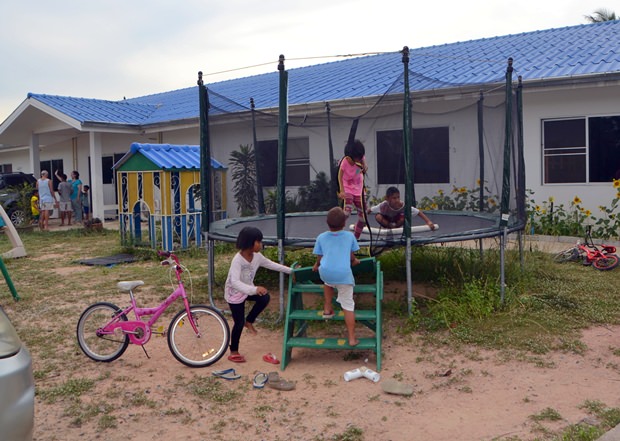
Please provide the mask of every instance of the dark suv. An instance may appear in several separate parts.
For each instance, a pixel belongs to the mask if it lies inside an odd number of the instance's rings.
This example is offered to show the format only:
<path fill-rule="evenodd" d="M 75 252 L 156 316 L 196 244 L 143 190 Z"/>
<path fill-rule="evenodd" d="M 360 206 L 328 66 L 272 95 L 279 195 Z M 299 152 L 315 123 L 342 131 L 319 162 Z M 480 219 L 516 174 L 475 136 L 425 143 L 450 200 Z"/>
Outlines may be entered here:
<path fill-rule="evenodd" d="M 34 189 L 36 186 L 36 180 L 33 175 L 20 172 L 14 173 L 6 173 L 0 174 L 0 203 L 11 220 L 12 223 L 17 226 L 23 224 L 28 217 L 30 213 L 24 212 L 24 203 L 20 208 L 19 200 L 21 196 L 19 191 L 24 185 L 28 185 Z"/>

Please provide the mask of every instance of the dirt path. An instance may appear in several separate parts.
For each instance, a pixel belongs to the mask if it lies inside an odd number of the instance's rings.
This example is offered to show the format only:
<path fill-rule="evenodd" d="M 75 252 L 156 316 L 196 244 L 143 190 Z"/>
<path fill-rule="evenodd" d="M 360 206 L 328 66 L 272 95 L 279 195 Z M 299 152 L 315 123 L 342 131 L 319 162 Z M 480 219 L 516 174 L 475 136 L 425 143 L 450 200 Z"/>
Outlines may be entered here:
<path fill-rule="evenodd" d="M 266 352 L 281 353 L 282 333 L 259 329 L 259 336 L 243 335 L 240 347 L 249 362 L 236 365 L 224 359 L 212 367 L 199 370 L 187 368 L 175 361 L 162 338 L 155 338 L 147 347 L 152 359 L 147 359 L 140 348 L 131 346 L 121 359 L 109 364 L 92 363 L 76 349 L 74 356 L 83 377 L 95 379 L 95 387 L 82 400 L 82 423 L 77 425 L 71 402 L 60 400 L 53 404 L 37 402 L 35 440 L 157 440 L 330 440 L 335 435 L 361 433 L 360 437 L 343 439 L 392 441 L 419 440 L 436 441 L 510 439 L 530 440 L 547 430 L 554 431 L 588 417 L 586 410 L 579 407 L 587 400 L 598 400 L 612 407 L 620 407 L 620 355 L 620 327 L 591 329 L 584 332 L 582 341 L 589 348 L 583 356 L 560 353 L 545 356 L 536 363 L 524 361 L 502 362 L 500 353 L 466 349 L 455 353 L 419 346 L 415 339 L 388 334 L 385 339 L 382 379 L 395 379 L 413 385 L 415 393 L 411 398 L 382 393 L 381 384 L 363 378 L 346 383 L 341 376 L 345 371 L 364 365 L 364 358 L 368 357 L 367 367 L 376 368 L 372 353 L 352 360 L 347 352 L 294 349 L 292 362 L 280 376 L 298 383 L 296 390 L 288 392 L 252 388 L 252 378 L 256 372 L 273 370 L 273 366 L 261 360 Z M 244 377 L 233 381 L 212 378 L 211 370 L 233 367 Z M 536 422 L 530 417 L 548 408 L 558 411 L 562 420 Z M 88 411 L 111 406 L 112 419 L 86 416 Z M 190 393 L 199 385 L 209 392 L 206 399 Z"/>

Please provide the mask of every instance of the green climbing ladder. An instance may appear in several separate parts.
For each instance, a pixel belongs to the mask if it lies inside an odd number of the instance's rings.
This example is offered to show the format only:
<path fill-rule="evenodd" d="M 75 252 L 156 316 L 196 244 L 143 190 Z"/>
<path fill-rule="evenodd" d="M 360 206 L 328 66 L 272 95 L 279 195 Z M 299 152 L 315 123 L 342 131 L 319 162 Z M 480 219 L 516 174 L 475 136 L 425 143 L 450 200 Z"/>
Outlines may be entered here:
<path fill-rule="evenodd" d="M 293 273 L 289 278 L 288 299 L 286 308 L 284 337 L 281 364 L 281 370 L 285 369 L 291 359 L 293 348 L 372 350 L 376 355 L 376 370 L 380 371 L 381 365 L 382 318 L 381 313 L 381 307 L 383 296 L 383 274 L 380 268 L 380 264 L 375 257 L 360 259 L 360 264 L 352 267 L 356 282 L 354 290 L 356 297 L 355 319 L 366 326 L 374 332 L 374 336 L 358 338 L 359 344 L 353 347 L 348 344 L 347 338 L 341 338 L 308 336 L 309 326 L 312 321 L 324 321 L 322 308 L 318 309 L 307 309 L 304 303 L 304 295 L 308 296 L 314 294 L 323 295 L 323 284 L 317 272 L 312 271 L 312 267 L 294 268 Z M 358 309 L 360 295 L 369 295 L 374 296 L 374 309 Z M 340 309 L 335 308 L 335 317 L 326 320 L 344 322 L 344 312 Z M 314 300 L 312 304 L 318 303 Z"/>

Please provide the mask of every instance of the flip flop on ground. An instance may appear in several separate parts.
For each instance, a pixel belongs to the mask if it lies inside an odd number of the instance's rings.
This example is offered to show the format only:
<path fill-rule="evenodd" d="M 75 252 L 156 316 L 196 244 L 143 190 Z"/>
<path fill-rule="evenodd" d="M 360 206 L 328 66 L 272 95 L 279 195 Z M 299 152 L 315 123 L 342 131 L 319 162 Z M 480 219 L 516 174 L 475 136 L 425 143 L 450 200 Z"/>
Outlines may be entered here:
<path fill-rule="evenodd" d="M 275 354 L 271 353 L 270 353 L 263 355 L 263 360 L 268 363 L 270 363 L 276 365 L 280 363 Z"/>
<path fill-rule="evenodd" d="M 246 360 L 243 355 L 239 354 L 233 354 L 228 356 L 228 360 L 235 363 L 241 363 L 246 362 Z"/>
<path fill-rule="evenodd" d="M 267 386 L 273 389 L 283 391 L 289 391 L 295 389 L 296 385 L 295 383 L 291 382 L 279 377 L 279 374 L 276 372 L 270 372 L 268 375 Z"/>
<path fill-rule="evenodd" d="M 211 372 L 214 376 L 228 380 L 233 380 L 241 378 L 241 375 L 237 374 L 235 370 L 236 369 L 231 368 L 227 369 L 216 371 Z"/>
<path fill-rule="evenodd" d="M 256 388 L 261 389 L 264 387 L 268 380 L 268 375 L 265 373 L 260 372 L 255 375 L 253 382 L 253 387 Z"/>

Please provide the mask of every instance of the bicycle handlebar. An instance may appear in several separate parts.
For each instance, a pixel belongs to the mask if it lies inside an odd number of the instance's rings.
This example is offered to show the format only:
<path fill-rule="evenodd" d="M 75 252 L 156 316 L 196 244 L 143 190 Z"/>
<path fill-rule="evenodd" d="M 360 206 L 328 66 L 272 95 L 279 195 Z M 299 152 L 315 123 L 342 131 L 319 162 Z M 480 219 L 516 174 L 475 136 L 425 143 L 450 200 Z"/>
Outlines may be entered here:
<path fill-rule="evenodd" d="M 158 250 L 157 252 L 158 256 L 167 258 L 161 262 L 161 265 L 169 265 L 174 264 L 176 272 L 178 278 L 183 271 L 178 258 L 174 253 L 168 251 Z"/>

